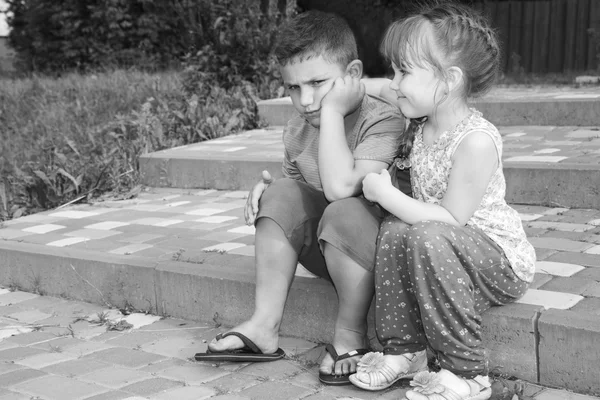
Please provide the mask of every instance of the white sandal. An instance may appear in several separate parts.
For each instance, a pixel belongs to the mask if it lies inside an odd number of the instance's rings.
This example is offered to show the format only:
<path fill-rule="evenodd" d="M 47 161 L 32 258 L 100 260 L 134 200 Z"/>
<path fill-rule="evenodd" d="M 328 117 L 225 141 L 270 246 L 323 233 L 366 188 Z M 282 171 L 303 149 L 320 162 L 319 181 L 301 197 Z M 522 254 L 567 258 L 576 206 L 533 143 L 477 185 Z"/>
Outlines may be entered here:
<path fill-rule="evenodd" d="M 375 352 L 371 352 L 362 357 L 357 366 L 357 372 L 349 377 L 350 382 L 361 389 L 372 391 L 376 391 L 385 389 L 389 387 L 399 380 L 412 378 L 420 372 L 426 372 L 427 368 L 427 359 L 425 351 L 415 353 L 409 353 L 402 356 L 406 359 L 406 365 L 405 372 L 397 373 L 386 363 L 383 353 Z"/>
<path fill-rule="evenodd" d="M 465 397 L 461 396 L 452 389 L 441 383 L 441 375 L 438 373 L 424 371 L 416 374 L 410 384 L 414 389 L 410 390 L 427 397 L 428 400 L 488 400 L 492 394 L 491 385 L 487 377 L 480 376 L 470 379 L 462 379 L 469 385 L 470 393 Z M 449 371 L 444 371 L 450 373 Z"/>

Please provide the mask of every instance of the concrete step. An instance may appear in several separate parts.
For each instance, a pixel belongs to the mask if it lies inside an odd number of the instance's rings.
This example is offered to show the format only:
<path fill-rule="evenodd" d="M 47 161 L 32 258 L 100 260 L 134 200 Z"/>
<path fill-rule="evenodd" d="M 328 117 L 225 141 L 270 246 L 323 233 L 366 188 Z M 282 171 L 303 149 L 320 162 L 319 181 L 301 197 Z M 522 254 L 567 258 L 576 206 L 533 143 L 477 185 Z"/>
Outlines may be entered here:
<path fill-rule="evenodd" d="M 494 124 L 503 126 L 540 125 L 565 126 L 574 126 L 597 125 L 600 113 L 600 85 L 578 87 L 556 87 L 548 86 L 526 87 L 496 87 L 483 97 L 472 101 L 472 105 L 482 112 L 484 116 Z M 269 126 L 285 125 L 295 112 L 289 97 L 265 100 L 258 102 L 259 116 Z M 368 93 L 379 93 L 380 88 L 386 81 L 377 78 L 364 80 L 366 88 Z"/>
<path fill-rule="evenodd" d="M 86 205 L 77 205 L 24 217 L 3 223 L 0 234 L 0 286 L 16 288 L 31 292 L 87 301 L 105 306 L 129 307 L 158 314 L 204 322 L 215 321 L 225 327 L 240 323 L 252 313 L 254 298 L 254 230 L 242 223 L 246 191 L 146 189 L 136 199 L 107 201 Z M 523 220 L 530 239 L 536 248 L 538 262 L 535 280 L 526 296 L 516 304 L 492 309 L 484 314 L 484 341 L 490 352 L 492 366 L 501 368 L 502 372 L 533 382 L 590 394 L 600 394 L 600 313 L 600 209 L 570 209 L 515 205 Z M 281 328 L 282 334 L 319 342 L 330 342 L 337 299 L 332 284 L 312 276 L 300 267 L 287 301 L 285 317 Z"/>
<path fill-rule="evenodd" d="M 596 120 L 594 126 L 499 126 L 504 142 L 504 168 L 507 184 L 507 200 L 511 203 L 582 208 L 600 208 L 600 121 Z M 276 177 L 281 176 L 281 165 L 283 157 L 282 127 L 273 127 L 251 131 L 218 139 L 147 154 L 140 158 L 141 181 L 147 186 L 169 188 L 209 188 L 223 190 L 248 190 L 255 184 L 262 170 L 267 169 Z"/>

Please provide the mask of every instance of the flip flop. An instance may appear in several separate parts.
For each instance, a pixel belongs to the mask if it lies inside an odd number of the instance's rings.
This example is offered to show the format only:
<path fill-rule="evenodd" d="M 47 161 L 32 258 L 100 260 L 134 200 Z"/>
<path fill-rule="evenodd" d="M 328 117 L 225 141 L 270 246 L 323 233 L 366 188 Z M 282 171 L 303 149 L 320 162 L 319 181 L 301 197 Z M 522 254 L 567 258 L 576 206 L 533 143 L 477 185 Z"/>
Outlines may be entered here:
<path fill-rule="evenodd" d="M 349 385 L 350 383 L 349 376 L 356 372 L 338 375 L 330 374 L 326 374 L 319 372 L 319 379 L 323 384 L 335 386 Z M 358 349 L 350 351 L 341 355 L 338 355 L 333 345 L 327 344 L 325 349 L 332 357 L 334 362 L 333 365 L 333 370 L 337 362 L 348 358 L 366 354 L 371 350 L 367 349 Z"/>
<path fill-rule="evenodd" d="M 273 353 L 265 354 L 258 348 L 254 342 L 239 332 L 232 331 L 224 334 L 218 334 L 215 339 L 220 340 L 228 336 L 235 336 L 241 339 L 245 346 L 239 349 L 227 350 L 220 352 L 212 352 L 208 350 L 204 353 L 196 353 L 194 357 L 196 361 L 202 361 L 223 362 L 227 361 L 234 362 L 265 362 L 277 360 L 282 358 L 286 355 L 280 347 Z"/>

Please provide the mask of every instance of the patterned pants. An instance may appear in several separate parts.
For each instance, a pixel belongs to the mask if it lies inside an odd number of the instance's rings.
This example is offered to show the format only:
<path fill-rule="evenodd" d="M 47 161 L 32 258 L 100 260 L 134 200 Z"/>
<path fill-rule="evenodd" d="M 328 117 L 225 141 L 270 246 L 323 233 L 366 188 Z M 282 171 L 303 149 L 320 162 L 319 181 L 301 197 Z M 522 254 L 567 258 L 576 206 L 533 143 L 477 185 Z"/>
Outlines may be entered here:
<path fill-rule="evenodd" d="M 387 216 L 381 225 L 378 241 L 375 270 L 376 300 L 376 332 L 385 354 L 400 354 L 419 351 L 429 347 L 437 357 L 442 367 L 467 378 L 488 373 L 486 353 L 481 344 L 481 313 L 495 305 L 502 305 L 515 301 L 526 292 L 528 285 L 514 274 L 501 248 L 479 229 L 471 227 L 457 227 L 437 221 L 426 221 L 410 226 L 393 216 Z"/>

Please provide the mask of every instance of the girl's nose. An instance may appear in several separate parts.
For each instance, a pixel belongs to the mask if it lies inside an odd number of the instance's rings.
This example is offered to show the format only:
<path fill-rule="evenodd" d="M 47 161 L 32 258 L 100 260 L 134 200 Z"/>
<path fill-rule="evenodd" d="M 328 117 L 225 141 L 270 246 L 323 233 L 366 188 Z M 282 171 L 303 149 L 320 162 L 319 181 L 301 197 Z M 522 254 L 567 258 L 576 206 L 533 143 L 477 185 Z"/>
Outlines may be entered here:
<path fill-rule="evenodd" d="M 400 79 L 398 76 L 398 74 L 395 74 L 395 75 L 391 82 L 389 86 L 391 90 L 395 91 L 399 90 L 399 87 Z"/>

